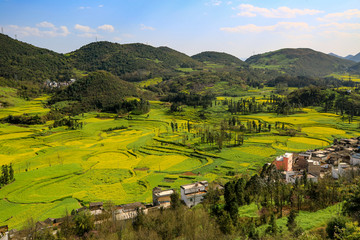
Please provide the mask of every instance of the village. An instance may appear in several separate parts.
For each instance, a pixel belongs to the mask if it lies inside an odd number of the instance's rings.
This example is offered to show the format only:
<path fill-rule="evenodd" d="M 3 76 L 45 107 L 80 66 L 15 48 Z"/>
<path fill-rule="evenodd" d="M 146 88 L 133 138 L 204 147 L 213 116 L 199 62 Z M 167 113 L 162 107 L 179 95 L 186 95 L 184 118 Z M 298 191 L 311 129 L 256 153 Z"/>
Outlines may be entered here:
<path fill-rule="evenodd" d="M 306 175 L 307 180 L 317 182 L 319 178 L 322 178 L 329 175 L 336 179 L 340 177 L 346 177 L 346 175 L 359 170 L 360 160 L 360 137 L 357 138 L 345 139 L 337 140 L 335 139 L 332 146 L 321 150 L 320 149 L 310 150 L 298 153 L 286 153 L 283 155 L 276 158 L 273 163 L 280 172 L 284 175 L 284 179 L 289 183 L 294 183 L 302 178 Z"/>
<path fill-rule="evenodd" d="M 317 149 L 298 153 L 289 153 L 276 157 L 272 163 L 282 174 L 284 181 L 294 184 L 306 176 L 307 180 L 317 182 L 319 178 L 323 178 L 326 176 L 330 176 L 335 179 L 340 178 L 359 170 L 360 164 L 360 137 L 348 139 L 334 140 L 332 146 L 321 150 Z M 111 214 L 111 218 L 116 221 L 121 221 L 135 219 L 141 210 L 143 214 L 171 207 L 171 196 L 177 191 L 174 189 L 162 189 L 156 186 L 152 191 L 152 203 L 147 204 L 138 202 L 114 206 Z M 194 183 L 180 186 L 180 192 L 181 200 L 187 207 L 191 208 L 202 202 L 209 189 L 209 183 L 206 181 L 201 181 Z M 89 211 L 89 213 L 95 217 L 95 224 L 100 224 L 104 219 L 106 212 L 103 202 L 94 202 L 89 204 L 89 207 L 83 207 L 72 211 L 72 215 L 85 211 Z M 58 229 L 68 216 L 60 218 L 47 218 L 46 220 L 36 222 L 36 230 L 41 230 L 49 228 Z M 9 226 L 0 226 L 0 240 L 18 239 L 19 231 L 13 229 L 9 231 Z M 225 188 L 221 185 L 216 183 L 211 187 L 220 191 Z M 55 235 L 57 230 L 53 230 Z"/>

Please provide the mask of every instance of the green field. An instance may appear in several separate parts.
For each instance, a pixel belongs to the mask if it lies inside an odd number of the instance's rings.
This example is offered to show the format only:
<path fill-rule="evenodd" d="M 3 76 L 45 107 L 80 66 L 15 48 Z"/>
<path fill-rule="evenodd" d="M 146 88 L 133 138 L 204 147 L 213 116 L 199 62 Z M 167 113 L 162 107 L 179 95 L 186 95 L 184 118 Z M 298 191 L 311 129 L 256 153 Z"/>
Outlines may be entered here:
<path fill-rule="evenodd" d="M 135 116 L 130 120 L 123 118 L 114 119 L 114 114 L 98 113 L 88 113 L 78 117 L 84 124 L 84 128 L 77 130 L 68 130 L 64 127 L 49 129 L 50 121 L 43 125 L 21 126 L 0 124 L 0 165 L 13 163 L 16 181 L 0 189 L 0 225 L 7 225 L 11 228 L 19 228 L 25 223 L 30 214 L 36 220 L 43 220 L 49 217 L 60 217 L 66 212 L 94 201 L 111 201 L 118 205 L 138 201 L 151 203 L 151 191 L 153 187 L 174 188 L 199 180 L 218 181 L 223 182 L 230 178 L 228 172 L 243 173 L 252 173 L 276 156 L 288 151 L 299 151 L 329 146 L 334 137 L 350 137 L 358 135 L 358 118 L 351 124 L 343 122 L 340 116 L 334 114 L 320 113 L 313 109 L 306 109 L 302 112 L 286 117 L 263 113 L 259 114 L 238 116 L 242 121 L 251 120 L 259 120 L 273 124 L 278 121 L 287 123 L 300 131 L 301 136 L 280 136 L 276 129 L 266 133 L 254 134 L 246 134 L 244 145 L 235 147 L 225 147 L 220 151 L 207 144 L 199 144 L 199 138 L 192 132 L 188 133 L 184 126 L 189 119 L 194 129 L 208 124 L 216 126 L 221 120 L 232 116 L 222 104 L 206 109 L 206 119 L 199 118 L 198 113 L 203 108 L 184 107 L 184 111 L 173 115 L 168 112 L 168 105 L 153 100 L 151 104 L 152 109 L 148 114 Z M 25 113 L 42 115 L 50 110 L 42 105 L 47 96 L 28 101 L 20 100 L 12 91 L 7 100 L 12 102 L 11 106 L 0 110 L 0 116 L 5 118 L 8 114 L 18 115 Z M 248 95 L 260 98 L 264 92 L 250 91 Z M 171 122 L 176 122 L 179 127 L 178 132 L 172 132 Z M 122 126 L 128 127 L 125 129 L 105 131 Z M 12 89 L 2 88 L 3 96 Z"/>

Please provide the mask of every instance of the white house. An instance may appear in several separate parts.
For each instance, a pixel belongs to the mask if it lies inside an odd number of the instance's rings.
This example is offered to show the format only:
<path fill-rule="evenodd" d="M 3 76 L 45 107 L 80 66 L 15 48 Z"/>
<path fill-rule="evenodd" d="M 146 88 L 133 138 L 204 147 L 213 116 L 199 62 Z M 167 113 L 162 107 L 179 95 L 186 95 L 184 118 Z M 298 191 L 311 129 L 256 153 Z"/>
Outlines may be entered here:
<path fill-rule="evenodd" d="M 332 170 L 332 177 L 336 179 L 337 179 L 341 176 L 343 176 L 346 172 L 348 168 L 349 170 L 349 165 L 345 163 L 339 163 L 337 167 L 333 167 Z"/>
<path fill-rule="evenodd" d="M 356 153 L 352 155 L 351 154 L 350 163 L 352 165 L 360 165 L 360 153 Z"/>
<path fill-rule="evenodd" d="M 304 176 L 303 177 L 303 172 L 297 171 L 287 171 L 286 174 L 286 182 L 295 184 L 296 180 L 297 178 L 299 182 Z M 307 173 L 307 180 L 309 181 L 316 182 L 318 181 L 318 177 L 316 175 L 309 173 Z"/>
<path fill-rule="evenodd" d="M 183 185 L 180 187 L 181 191 L 181 198 L 189 208 L 196 205 L 202 201 L 204 197 L 207 193 L 208 187 L 208 182 L 206 181 L 199 181 L 201 182 L 192 183 L 194 184 Z"/>

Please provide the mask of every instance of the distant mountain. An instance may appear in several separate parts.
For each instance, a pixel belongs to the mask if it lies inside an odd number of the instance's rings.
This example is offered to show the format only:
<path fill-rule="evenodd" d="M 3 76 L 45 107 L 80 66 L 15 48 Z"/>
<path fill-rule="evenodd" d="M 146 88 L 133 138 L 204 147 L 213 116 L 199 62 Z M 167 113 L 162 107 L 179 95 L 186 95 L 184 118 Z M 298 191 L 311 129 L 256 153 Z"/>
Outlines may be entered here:
<path fill-rule="evenodd" d="M 126 80 L 138 81 L 144 79 L 150 78 L 161 73 L 171 72 L 180 67 L 191 67 L 193 68 L 201 65 L 201 63 L 182 53 L 176 51 L 167 47 L 160 47 L 156 48 L 151 46 L 138 43 L 134 44 L 125 44 L 123 45 L 104 41 L 102 42 L 95 42 L 82 47 L 79 49 L 66 55 L 74 66 L 78 69 L 88 71 L 105 70 L 115 75 L 120 76 Z"/>
<path fill-rule="evenodd" d="M 346 57 L 344 58 L 346 59 L 357 62 L 360 62 L 360 51 L 359 53 L 354 56 L 355 55 L 349 55 Z"/>
<path fill-rule="evenodd" d="M 276 51 L 264 53 L 264 54 L 255 55 L 247 59 L 246 62 L 252 66 L 258 68 L 265 68 L 272 69 L 287 73 L 296 76 L 300 75 L 307 76 L 324 76 L 330 74 L 334 72 L 342 72 L 347 70 L 347 68 L 354 64 L 353 62 L 348 60 L 343 59 L 309 49 L 304 48 L 294 49 L 286 48 L 288 49 L 281 49 Z"/>
<path fill-rule="evenodd" d="M 192 56 L 192 58 L 198 61 L 203 62 L 209 62 L 217 64 L 228 65 L 239 66 L 246 65 L 246 63 L 238 58 L 232 55 L 226 53 L 220 52 L 208 51 L 206 51 Z"/>
<path fill-rule="evenodd" d="M 338 55 L 334 53 L 330 53 L 327 55 L 329 55 L 343 59 L 347 59 L 346 58 Z"/>
<path fill-rule="evenodd" d="M 32 45 L 13 39 L 4 34 L 0 34 L 0 76 L 9 79 L 24 81 L 41 83 L 48 79 L 61 81 L 71 79 L 72 68 L 65 57 L 61 54 L 45 49 L 36 47 Z"/>
<path fill-rule="evenodd" d="M 95 109 L 108 110 L 112 110 L 126 97 L 138 96 L 137 90 L 134 84 L 122 80 L 108 72 L 104 71 L 96 71 L 91 73 L 87 76 L 77 81 L 68 87 L 55 94 L 48 103 L 53 104 L 62 101 L 74 101 L 78 103 L 72 107 L 75 108 L 82 109 L 79 111 L 87 111 Z"/>

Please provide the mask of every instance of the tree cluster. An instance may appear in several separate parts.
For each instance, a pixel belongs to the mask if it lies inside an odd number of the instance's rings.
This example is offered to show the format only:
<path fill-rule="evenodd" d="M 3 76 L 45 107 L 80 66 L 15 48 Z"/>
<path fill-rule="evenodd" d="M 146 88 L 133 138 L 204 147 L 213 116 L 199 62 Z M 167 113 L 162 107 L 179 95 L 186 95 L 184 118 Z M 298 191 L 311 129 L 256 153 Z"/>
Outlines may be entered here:
<path fill-rule="evenodd" d="M 3 186 L 8 184 L 14 181 L 15 180 L 14 175 L 13 165 L 11 163 L 8 165 L 2 165 L 1 167 L 0 184 L 0 189 Z"/>

